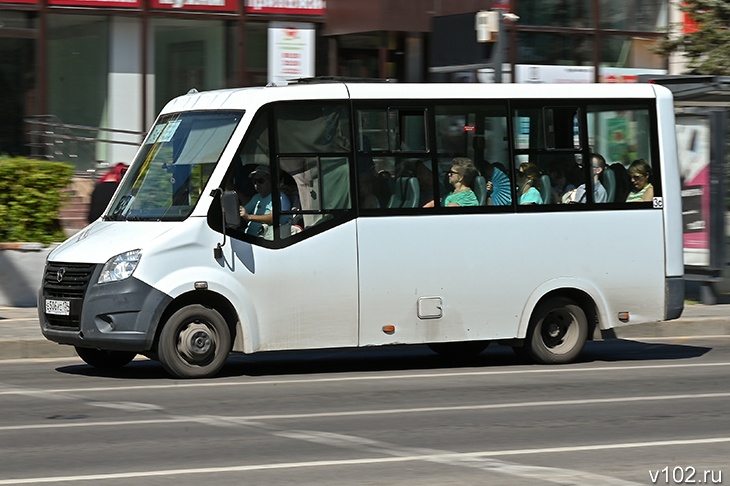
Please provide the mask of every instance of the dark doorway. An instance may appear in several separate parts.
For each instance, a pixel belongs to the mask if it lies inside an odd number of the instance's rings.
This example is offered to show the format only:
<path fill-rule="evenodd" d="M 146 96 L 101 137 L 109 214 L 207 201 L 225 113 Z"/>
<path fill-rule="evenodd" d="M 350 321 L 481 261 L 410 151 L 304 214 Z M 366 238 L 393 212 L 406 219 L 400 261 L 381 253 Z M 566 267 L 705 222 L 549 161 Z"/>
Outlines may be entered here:
<path fill-rule="evenodd" d="M 27 115 L 36 114 L 35 67 L 35 41 L 31 39 L 0 37 L 0 154 L 11 155 L 26 155 L 30 154 L 30 148 L 26 142 L 23 118 Z"/>

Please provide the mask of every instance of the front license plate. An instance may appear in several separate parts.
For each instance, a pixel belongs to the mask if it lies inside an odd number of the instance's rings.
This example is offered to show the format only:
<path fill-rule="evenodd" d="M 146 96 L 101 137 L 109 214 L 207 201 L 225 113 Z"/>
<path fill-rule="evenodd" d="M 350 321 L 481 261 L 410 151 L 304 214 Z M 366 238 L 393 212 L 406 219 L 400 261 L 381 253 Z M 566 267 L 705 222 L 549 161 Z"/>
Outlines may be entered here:
<path fill-rule="evenodd" d="M 45 302 L 45 311 L 47 314 L 68 316 L 70 313 L 70 301 L 62 300 L 51 300 L 47 299 Z"/>

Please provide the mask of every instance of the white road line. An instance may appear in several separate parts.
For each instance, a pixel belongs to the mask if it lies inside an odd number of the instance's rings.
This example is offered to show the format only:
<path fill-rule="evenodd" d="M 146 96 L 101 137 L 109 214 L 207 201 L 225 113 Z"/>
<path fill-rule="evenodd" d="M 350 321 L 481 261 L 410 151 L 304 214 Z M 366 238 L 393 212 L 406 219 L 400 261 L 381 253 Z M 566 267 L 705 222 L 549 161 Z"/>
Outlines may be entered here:
<path fill-rule="evenodd" d="M 356 376 L 317 378 L 277 379 L 268 379 L 257 381 L 252 377 L 250 381 L 240 382 L 214 381 L 204 382 L 179 382 L 171 384 L 161 385 L 157 384 L 147 385 L 54 389 L 43 390 L 43 394 L 64 393 L 84 393 L 121 391 L 183 389 L 190 388 L 223 388 L 273 385 L 327 383 L 403 380 L 461 377 L 474 377 L 516 375 L 585 373 L 600 372 L 613 372 L 674 369 L 726 367 L 730 366 L 730 362 L 716 362 L 714 363 L 698 363 L 647 365 L 610 366 L 577 368 L 568 366 L 550 366 L 541 368 L 477 371 L 444 372 L 432 373 L 418 373 L 391 375 L 380 373 L 374 373 L 364 376 Z M 20 388 L 14 387 L 5 390 L 0 383 L 0 395 L 23 395 L 29 393 Z M 34 391 L 40 394 L 40 389 Z"/>
<path fill-rule="evenodd" d="M 258 464 L 235 466 L 179 469 L 144 471 L 133 471 L 122 473 L 94 474 L 67 476 L 1 479 L 0 485 L 58 483 L 64 482 L 146 478 L 168 476 L 221 474 L 241 472 L 354 465 L 366 465 L 418 461 L 447 461 L 477 459 L 507 456 L 549 454 L 573 452 L 588 452 L 608 450 L 663 447 L 730 443 L 730 437 L 714 437 L 716 438 L 602 444 L 548 448 L 484 451 L 465 453 L 430 454 L 399 457 L 365 458 L 341 460 Z M 209 482 L 212 478 L 206 478 Z"/>
<path fill-rule="evenodd" d="M 356 450 L 361 453 L 367 453 L 377 455 L 387 454 L 396 457 L 407 457 L 422 456 L 427 457 L 426 461 L 458 467 L 463 467 L 482 470 L 492 475 L 498 475 L 532 479 L 541 483 L 546 482 L 556 483 L 565 486 L 584 486 L 588 484 L 595 486 L 636 486 L 637 484 L 612 477 L 579 470 L 554 467 L 533 466 L 500 460 L 488 457 L 463 456 L 452 451 L 402 446 L 385 442 L 350 435 L 317 431 L 296 430 L 274 433 L 277 435 L 342 449 Z M 489 478 L 484 478 L 486 484 Z"/>
<path fill-rule="evenodd" d="M 730 398 L 730 392 L 723 393 L 706 393 L 648 396 L 617 397 L 589 399 L 542 401 L 432 407 L 389 409 L 377 409 L 330 412 L 236 416 L 197 416 L 164 418 L 148 420 L 109 421 L 66 423 L 16 425 L 0 426 L 0 432 L 7 431 L 74 428 L 87 427 L 109 427 L 180 423 L 210 423 L 210 421 L 224 421 L 229 424 L 236 423 L 243 425 L 256 422 L 297 419 L 332 418 L 375 415 L 377 416 L 425 413 L 436 413 L 462 411 L 475 411 L 509 409 L 579 406 L 602 404 L 614 404 L 644 402 L 684 400 L 698 400 Z"/>

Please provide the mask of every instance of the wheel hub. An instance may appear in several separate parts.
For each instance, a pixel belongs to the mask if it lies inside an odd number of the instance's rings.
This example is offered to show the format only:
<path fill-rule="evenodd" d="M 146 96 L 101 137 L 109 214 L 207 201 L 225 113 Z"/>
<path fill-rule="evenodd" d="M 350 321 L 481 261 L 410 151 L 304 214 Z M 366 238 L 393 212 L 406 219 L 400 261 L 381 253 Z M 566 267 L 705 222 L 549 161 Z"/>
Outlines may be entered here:
<path fill-rule="evenodd" d="M 562 313 L 554 312 L 546 318 L 543 328 L 543 337 L 545 344 L 549 347 L 554 347 L 563 343 L 563 341 L 571 326 L 572 319 Z"/>
<path fill-rule="evenodd" d="M 180 354 L 186 358 L 190 362 L 198 362 L 203 361 L 214 353 L 215 345 L 215 336 L 209 327 L 202 323 L 198 322 L 193 322 L 180 332 L 178 347 Z"/>

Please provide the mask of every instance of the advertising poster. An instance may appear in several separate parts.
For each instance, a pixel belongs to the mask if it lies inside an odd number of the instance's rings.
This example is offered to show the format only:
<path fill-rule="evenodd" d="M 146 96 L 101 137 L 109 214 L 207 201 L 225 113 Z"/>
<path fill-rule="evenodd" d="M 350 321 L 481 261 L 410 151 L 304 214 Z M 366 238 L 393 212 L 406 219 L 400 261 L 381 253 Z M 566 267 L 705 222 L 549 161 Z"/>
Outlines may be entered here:
<path fill-rule="evenodd" d="M 680 168 L 682 196 L 684 247 L 684 262 L 686 266 L 693 266 L 710 267 L 710 182 L 711 178 L 710 165 L 710 132 L 709 119 L 702 117 L 677 117 L 677 133 L 678 155 Z"/>
<path fill-rule="evenodd" d="M 627 139 L 628 127 L 627 121 L 625 117 L 620 116 L 607 119 L 607 125 L 609 137 L 608 153 L 606 159 L 613 162 L 621 162 L 626 163 L 628 158 L 626 155 L 629 151 L 629 140 Z"/>
<path fill-rule="evenodd" d="M 315 76 L 315 30 L 313 24 L 305 23 L 294 23 L 270 22 L 268 32 L 268 68 L 269 76 L 268 81 L 279 84 L 291 79 L 311 77 Z"/>
<path fill-rule="evenodd" d="M 246 0 L 246 12 L 256 14 L 283 15 L 325 15 L 326 5 L 325 0 Z"/>

